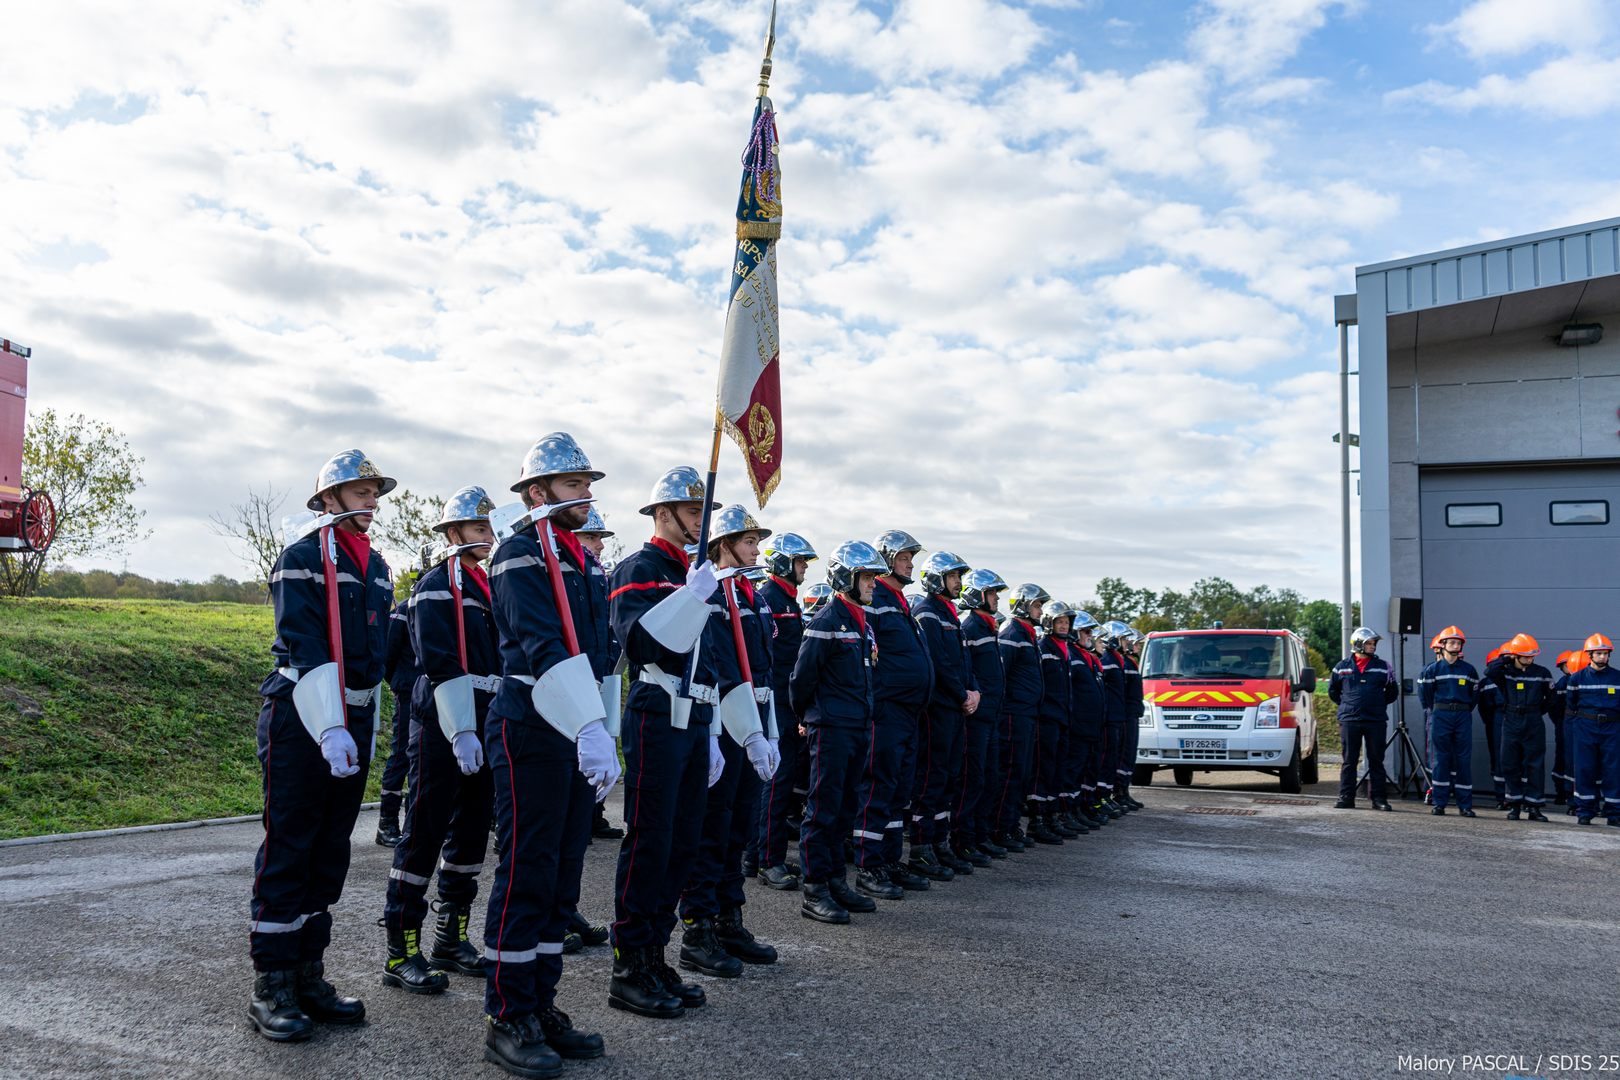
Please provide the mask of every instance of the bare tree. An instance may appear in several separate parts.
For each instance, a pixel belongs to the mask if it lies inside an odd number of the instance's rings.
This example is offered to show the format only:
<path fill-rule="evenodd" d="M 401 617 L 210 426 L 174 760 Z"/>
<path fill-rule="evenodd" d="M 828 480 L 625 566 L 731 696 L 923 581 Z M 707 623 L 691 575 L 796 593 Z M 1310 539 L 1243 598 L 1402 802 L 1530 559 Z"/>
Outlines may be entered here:
<path fill-rule="evenodd" d="M 228 513 L 216 513 L 210 516 L 211 530 L 228 541 L 239 558 L 254 571 L 256 581 L 265 587 L 264 600 L 269 601 L 268 583 L 275 563 L 284 546 L 280 525 L 280 510 L 288 494 L 270 485 L 261 493 L 250 488 L 245 501 L 232 504 Z"/>
<path fill-rule="evenodd" d="M 371 535 L 379 545 L 405 561 L 396 564 L 396 568 L 414 566 L 422 545 L 437 538 L 432 528 L 442 516 L 445 500 L 437 496 L 417 496 L 408 489 L 402 488 L 390 494 L 382 503 L 370 531 Z"/>

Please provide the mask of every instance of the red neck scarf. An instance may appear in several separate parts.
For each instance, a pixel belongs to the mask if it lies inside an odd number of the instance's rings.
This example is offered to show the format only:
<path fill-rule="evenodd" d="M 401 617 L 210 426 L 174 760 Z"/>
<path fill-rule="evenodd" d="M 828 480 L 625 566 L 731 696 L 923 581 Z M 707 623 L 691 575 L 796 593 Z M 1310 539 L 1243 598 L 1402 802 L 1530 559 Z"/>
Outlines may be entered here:
<path fill-rule="evenodd" d="M 583 569 L 587 567 L 582 543 L 570 530 L 553 528 L 552 531 L 558 542 L 559 547 L 571 554 L 576 565 Z"/>
<path fill-rule="evenodd" d="M 910 610 L 905 600 L 903 592 L 881 578 L 877 578 L 877 584 L 889 590 L 900 604 L 903 610 Z"/>
<path fill-rule="evenodd" d="M 945 605 L 952 615 L 953 619 L 959 619 L 959 614 L 957 608 L 948 597 L 942 593 L 937 595 L 938 599 Z"/>
<path fill-rule="evenodd" d="M 470 566 L 463 564 L 463 570 L 467 578 L 475 582 L 484 595 L 486 603 L 491 602 L 491 596 L 487 573 L 480 565 L 475 563 Z"/>
<path fill-rule="evenodd" d="M 1020 618 L 1015 617 L 1014 622 L 1023 627 L 1029 635 L 1031 640 L 1035 640 L 1036 635 L 1032 623 Z"/>
<path fill-rule="evenodd" d="M 369 535 L 351 531 L 338 527 L 332 527 L 338 544 L 357 566 L 361 573 L 363 579 L 368 571 L 371 546 Z"/>
<path fill-rule="evenodd" d="M 658 548 L 680 563 L 683 569 L 689 567 L 689 559 L 684 551 L 661 537 L 653 536 L 648 542 Z"/>
<path fill-rule="evenodd" d="M 741 590 L 743 595 L 752 607 L 755 603 L 755 596 L 753 586 L 747 577 L 738 572 L 733 579 Z"/>
<path fill-rule="evenodd" d="M 1067 642 L 1060 638 L 1053 638 L 1065 660 L 1069 659 L 1070 655 Z"/>
<path fill-rule="evenodd" d="M 1367 655 L 1358 653 L 1354 657 L 1354 662 L 1359 673 L 1365 671 L 1371 658 Z"/>
<path fill-rule="evenodd" d="M 769 578 L 778 585 L 790 598 L 797 599 L 797 587 L 786 580 L 776 575 L 772 574 Z"/>
<path fill-rule="evenodd" d="M 852 603 L 842 594 L 838 594 L 838 598 L 854 619 L 864 636 L 866 631 L 866 622 L 864 614 L 860 606 Z"/>
<path fill-rule="evenodd" d="M 984 611 L 976 610 L 973 613 L 983 619 L 992 632 L 997 631 L 997 625 L 993 615 Z"/>

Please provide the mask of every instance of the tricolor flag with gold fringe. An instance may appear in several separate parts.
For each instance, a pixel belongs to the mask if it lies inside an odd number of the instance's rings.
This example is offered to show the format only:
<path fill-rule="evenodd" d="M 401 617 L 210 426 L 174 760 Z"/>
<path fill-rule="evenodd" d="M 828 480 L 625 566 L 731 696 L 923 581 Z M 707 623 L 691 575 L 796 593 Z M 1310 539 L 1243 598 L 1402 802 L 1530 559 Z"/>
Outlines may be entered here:
<path fill-rule="evenodd" d="M 781 181 L 775 113 L 763 86 L 769 70 L 767 58 L 749 141 L 743 156 L 743 173 L 737 207 L 737 243 L 721 357 L 718 397 L 719 422 L 742 449 L 759 507 L 763 508 L 780 481 L 783 443 L 779 365 L 779 329 L 776 252 L 782 221 Z"/>

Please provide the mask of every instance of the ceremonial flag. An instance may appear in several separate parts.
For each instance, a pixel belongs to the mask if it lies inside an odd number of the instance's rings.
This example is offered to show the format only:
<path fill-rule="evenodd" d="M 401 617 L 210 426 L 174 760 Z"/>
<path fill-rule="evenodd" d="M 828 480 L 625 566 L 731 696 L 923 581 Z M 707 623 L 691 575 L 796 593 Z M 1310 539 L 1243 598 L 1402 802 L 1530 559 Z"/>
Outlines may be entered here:
<path fill-rule="evenodd" d="M 774 4 L 751 133 L 743 157 L 743 171 L 737 207 L 737 243 L 721 357 L 717 405 L 718 421 L 742 449 L 758 504 L 762 509 L 780 481 L 783 443 L 780 387 L 776 243 L 781 234 L 782 208 L 778 142 L 773 105 L 766 93 L 774 35 Z"/>

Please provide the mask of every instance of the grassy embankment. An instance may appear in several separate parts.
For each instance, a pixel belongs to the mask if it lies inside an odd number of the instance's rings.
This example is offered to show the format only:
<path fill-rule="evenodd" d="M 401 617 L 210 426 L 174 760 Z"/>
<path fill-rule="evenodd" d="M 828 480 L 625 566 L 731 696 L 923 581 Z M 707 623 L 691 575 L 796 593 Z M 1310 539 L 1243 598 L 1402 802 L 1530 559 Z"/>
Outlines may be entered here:
<path fill-rule="evenodd" d="M 0 600 L 0 838 L 254 813 L 262 807 L 255 739 L 259 684 L 268 670 L 272 624 L 269 606 L 102 600 Z M 375 798 L 379 767 L 374 765 L 367 798 Z M 386 721 L 378 745 L 390 736 Z M 385 694 L 385 718 L 392 712 Z"/>

